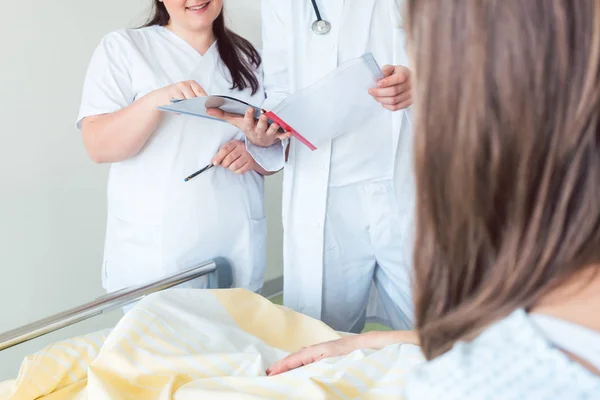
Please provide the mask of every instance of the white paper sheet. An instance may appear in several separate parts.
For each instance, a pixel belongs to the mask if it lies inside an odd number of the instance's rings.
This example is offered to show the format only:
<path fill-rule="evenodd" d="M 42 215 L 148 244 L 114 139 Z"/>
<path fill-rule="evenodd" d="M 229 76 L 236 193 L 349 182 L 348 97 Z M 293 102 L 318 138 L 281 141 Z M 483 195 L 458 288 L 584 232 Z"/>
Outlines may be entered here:
<path fill-rule="evenodd" d="M 376 87 L 376 82 L 384 76 L 372 55 L 369 53 L 359 58 L 348 61 L 314 84 L 289 96 L 272 110 L 275 114 L 311 143 L 317 147 L 324 141 L 332 139 L 340 135 L 357 129 L 371 119 L 375 111 L 382 106 L 367 92 L 371 88 Z"/>

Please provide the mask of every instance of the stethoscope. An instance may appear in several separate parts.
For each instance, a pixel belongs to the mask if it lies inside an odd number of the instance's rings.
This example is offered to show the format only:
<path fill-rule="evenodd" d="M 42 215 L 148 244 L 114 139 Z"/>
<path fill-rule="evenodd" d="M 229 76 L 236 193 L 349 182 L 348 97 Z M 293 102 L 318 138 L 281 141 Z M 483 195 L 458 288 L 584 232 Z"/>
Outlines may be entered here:
<path fill-rule="evenodd" d="M 317 5 L 316 0 L 312 0 L 312 4 L 317 18 L 312 25 L 312 29 L 315 34 L 322 35 L 329 33 L 331 29 L 331 23 L 327 21 L 322 19 L 319 9 Z"/>

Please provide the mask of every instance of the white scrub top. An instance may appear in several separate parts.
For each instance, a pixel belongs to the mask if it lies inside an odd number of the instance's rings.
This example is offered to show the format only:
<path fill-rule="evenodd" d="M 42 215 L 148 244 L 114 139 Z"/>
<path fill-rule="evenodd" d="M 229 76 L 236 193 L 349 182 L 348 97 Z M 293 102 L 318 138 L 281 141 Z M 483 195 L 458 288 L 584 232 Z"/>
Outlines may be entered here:
<path fill-rule="evenodd" d="M 266 242 L 263 177 L 253 171 L 240 176 L 222 167 L 214 168 L 188 182 L 184 182 L 185 177 L 207 165 L 222 146 L 233 139 L 243 140 L 244 135 L 234 127 L 222 122 L 188 116 L 165 114 L 164 119 L 140 152 L 130 159 L 111 165 L 108 184 L 108 210 L 103 279 L 105 289 L 112 291 L 158 278 L 218 257 L 224 257 L 232 264 L 235 286 L 257 291 L 262 287 L 265 266 Z M 228 71 L 220 59 L 216 42 L 203 56 L 186 42 L 164 27 L 154 26 L 135 30 L 121 30 L 105 36 L 93 55 L 86 77 L 77 125 L 87 116 L 109 113 L 122 109 L 149 92 L 180 81 L 195 80 L 210 94 L 232 95 L 250 103 L 261 104 L 264 99 L 263 87 L 253 96 L 250 89 L 244 91 L 232 90 Z M 193 283 L 193 287 L 203 287 L 205 278 Z"/>

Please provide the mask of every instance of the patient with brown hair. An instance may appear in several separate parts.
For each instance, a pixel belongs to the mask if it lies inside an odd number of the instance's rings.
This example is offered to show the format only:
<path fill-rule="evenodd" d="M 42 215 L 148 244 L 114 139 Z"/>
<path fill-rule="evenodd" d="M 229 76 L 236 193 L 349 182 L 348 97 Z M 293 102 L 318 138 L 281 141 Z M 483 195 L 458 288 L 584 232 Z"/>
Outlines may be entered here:
<path fill-rule="evenodd" d="M 358 348 L 380 348 L 393 343 L 419 341 L 428 362 L 416 369 L 405 383 L 406 399 L 600 399 L 600 0 L 406 0 L 405 20 L 415 79 L 415 161 L 418 197 L 414 281 L 417 332 L 382 332 L 349 337 L 302 350 L 274 365 L 268 372 L 274 375 L 324 358 L 347 354 Z"/>

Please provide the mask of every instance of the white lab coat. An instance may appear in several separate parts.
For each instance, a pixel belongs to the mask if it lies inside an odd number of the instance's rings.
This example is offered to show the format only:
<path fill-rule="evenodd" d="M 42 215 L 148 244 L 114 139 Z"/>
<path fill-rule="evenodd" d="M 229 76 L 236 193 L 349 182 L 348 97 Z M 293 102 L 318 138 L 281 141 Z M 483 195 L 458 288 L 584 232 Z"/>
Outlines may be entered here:
<path fill-rule="evenodd" d="M 290 142 L 289 157 L 286 164 L 269 163 L 266 157 L 264 167 L 271 170 L 284 166 L 283 200 L 284 248 L 284 301 L 287 306 L 317 318 L 321 316 L 324 243 L 324 228 L 331 157 L 331 143 L 320 143 L 318 151 L 312 152 L 292 138 Z M 337 67 L 338 63 L 337 47 L 339 24 L 333 24 L 331 33 L 321 36 L 315 35 L 310 28 L 315 16 L 310 0 L 262 0 L 264 73 L 267 98 L 262 107 L 269 110 L 288 95 L 315 82 Z M 393 177 L 394 191 L 400 202 L 398 206 L 402 215 L 406 265 L 412 265 L 412 237 L 414 194 L 414 182 L 412 174 L 412 133 L 409 110 L 393 113 L 393 146 L 396 150 L 395 157 L 396 162 Z M 394 50 L 394 65 L 408 65 L 404 36 L 398 3 L 394 0 L 363 0 L 357 7 L 362 7 L 361 18 L 354 21 L 343 20 L 344 24 L 352 24 L 351 31 L 359 47 L 368 40 L 375 1 L 385 1 L 389 3 L 390 16 L 394 29 L 384 38 Z M 386 322 L 388 317 L 376 301 L 371 301 L 368 311 L 368 317 Z"/>
<path fill-rule="evenodd" d="M 209 164 L 220 148 L 232 139 L 243 139 L 243 133 L 231 125 L 221 122 L 181 115 L 166 114 L 162 122 L 140 152 L 130 159 L 111 165 L 108 186 L 108 210 L 103 272 L 103 286 L 110 292 L 158 278 L 218 257 L 226 258 L 232 265 L 234 285 L 256 291 L 262 287 L 266 260 L 266 223 L 265 219 L 263 177 L 252 171 L 241 176 L 221 167 L 214 168 L 188 182 L 184 182 L 185 177 Z M 121 30 L 107 35 L 95 51 L 86 77 L 78 123 L 87 116 L 110 113 L 125 107 L 149 92 L 180 81 L 195 80 L 210 94 L 229 94 L 251 103 L 260 103 L 265 99 L 262 86 L 254 96 L 249 89 L 242 92 L 231 91 L 228 71 L 220 60 L 216 42 L 203 56 L 176 35 L 163 27 L 157 26 L 134 30 Z M 187 286 L 204 288 L 206 279 L 200 279 Z"/>

